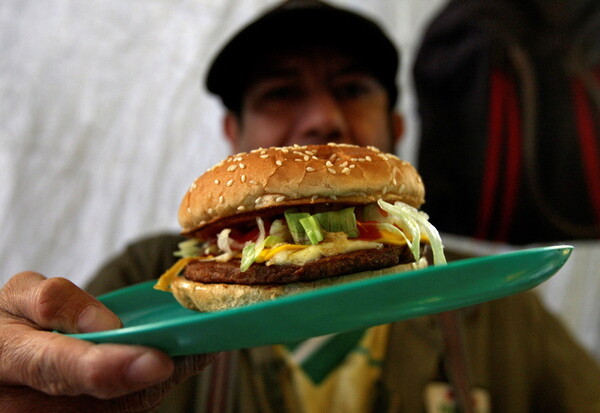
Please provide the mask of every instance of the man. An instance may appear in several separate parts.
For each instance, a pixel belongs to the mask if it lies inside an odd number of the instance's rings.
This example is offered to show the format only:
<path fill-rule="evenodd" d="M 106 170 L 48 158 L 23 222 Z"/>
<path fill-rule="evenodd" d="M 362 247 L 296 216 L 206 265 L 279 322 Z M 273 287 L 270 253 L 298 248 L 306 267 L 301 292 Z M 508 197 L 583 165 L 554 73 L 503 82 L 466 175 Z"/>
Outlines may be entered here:
<path fill-rule="evenodd" d="M 237 35 L 216 58 L 207 77 L 207 88 L 221 97 L 228 110 L 223 126 L 235 152 L 261 146 L 334 141 L 374 145 L 389 151 L 402 132 L 402 119 L 395 113 L 397 54 L 394 47 L 377 26 L 361 17 L 314 1 L 292 1 L 259 19 Z M 177 363 L 175 376 L 173 362 L 158 351 L 133 346 L 93 345 L 39 330 L 96 331 L 118 326 L 118 320 L 93 298 L 62 279 L 46 280 L 39 274 L 26 273 L 13 277 L 0 293 L 1 381 L 0 406 L 8 411 L 33 411 L 44 402 L 44 411 L 134 411 L 148 408 L 163 396 L 154 385 L 200 370 L 208 360 L 199 358 Z M 359 374 L 359 385 L 347 385 L 354 352 L 316 385 L 307 381 L 303 372 L 272 347 L 222 354 L 196 383 L 189 382 L 163 404 L 164 411 L 193 411 L 214 401 L 225 407 L 219 411 L 370 411 L 415 412 L 424 410 L 424 393 L 434 381 L 444 382 L 441 336 L 434 318 L 426 318 L 370 329 L 361 343 L 369 350 L 378 346 L 381 353 L 386 353 L 385 363 L 368 365 L 369 383 Z M 485 397 L 491 398 L 494 411 L 600 411 L 599 393 L 600 373 L 592 361 L 530 294 L 501 300 L 466 311 L 465 325 L 475 384 L 488 388 Z M 173 262 L 172 254 L 181 238 L 174 235 L 144 240 L 104 267 L 89 288 L 96 293 L 155 277 Z M 224 376 L 234 378 L 223 383 L 228 391 L 217 394 L 209 387 Z M 231 362 L 237 367 L 218 370 Z"/>

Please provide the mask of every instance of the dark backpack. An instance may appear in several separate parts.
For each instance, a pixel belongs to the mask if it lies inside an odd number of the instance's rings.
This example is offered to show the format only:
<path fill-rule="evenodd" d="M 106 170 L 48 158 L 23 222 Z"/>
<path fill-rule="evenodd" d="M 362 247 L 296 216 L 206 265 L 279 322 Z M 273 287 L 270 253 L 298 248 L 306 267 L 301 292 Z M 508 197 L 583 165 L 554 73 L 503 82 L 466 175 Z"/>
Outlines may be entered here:
<path fill-rule="evenodd" d="M 425 210 L 440 231 L 516 244 L 600 238 L 600 1 L 564 0 L 452 0 L 432 21 L 425 34 L 414 65 L 414 77 L 420 115 L 421 133 L 418 165 L 427 189 Z"/>

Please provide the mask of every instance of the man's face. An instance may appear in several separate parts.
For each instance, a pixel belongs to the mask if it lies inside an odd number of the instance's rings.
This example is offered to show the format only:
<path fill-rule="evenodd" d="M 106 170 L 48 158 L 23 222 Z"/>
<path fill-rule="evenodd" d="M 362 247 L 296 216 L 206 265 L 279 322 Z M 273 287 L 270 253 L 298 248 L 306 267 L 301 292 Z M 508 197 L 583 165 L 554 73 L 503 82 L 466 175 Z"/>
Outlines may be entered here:
<path fill-rule="evenodd" d="M 258 147 L 281 146 L 295 144 L 321 144 L 329 142 L 340 142 L 361 145 L 372 145 L 386 151 L 393 151 L 393 146 L 401 131 L 401 121 L 398 115 L 390 111 L 387 92 L 374 77 L 355 65 L 351 58 L 329 51 L 314 50 L 300 55 L 279 55 L 275 58 L 266 59 L 262 69 L 245 93 L 242 105 L 241 119 L 231 114 L 226 119 L 226 132 L 232 142 L 235 151 L 247 151 Z"/>

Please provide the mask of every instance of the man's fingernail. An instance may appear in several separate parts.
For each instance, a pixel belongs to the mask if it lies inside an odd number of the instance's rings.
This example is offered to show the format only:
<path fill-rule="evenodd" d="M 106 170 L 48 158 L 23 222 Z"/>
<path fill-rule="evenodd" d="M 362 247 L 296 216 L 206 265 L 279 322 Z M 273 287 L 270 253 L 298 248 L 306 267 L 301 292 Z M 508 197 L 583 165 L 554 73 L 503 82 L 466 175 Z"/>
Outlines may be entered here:
<path fill-rule="evenodd" d="M 77 329 L 82 333 L 102 331 L 119 328 L 121 326 L 121 322 L 117 316 L 108 311 L 94 305 L 88 305 L 80 314 L 77 320 Z"/>
<path fill-rule="evenodd" d="M 130 381 L 134 383 L 149 383 L 153 384 L 164 380 L 170 376 L 170 370 L 166 369 L 163 361 L 150 352 L 142 353 L 142 354 L 129 365 L 127 372 L 127 376 Z"/>

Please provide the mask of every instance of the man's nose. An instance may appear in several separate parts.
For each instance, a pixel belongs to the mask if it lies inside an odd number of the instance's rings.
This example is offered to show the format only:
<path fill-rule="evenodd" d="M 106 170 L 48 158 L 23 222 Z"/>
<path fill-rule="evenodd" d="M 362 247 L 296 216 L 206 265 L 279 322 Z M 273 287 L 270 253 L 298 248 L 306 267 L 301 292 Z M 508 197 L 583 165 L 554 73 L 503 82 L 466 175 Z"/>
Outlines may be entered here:
<path fill-rule="evenodd" d="M 347 133 L 347 126 L 343 111 L 340 104 L 332 93 L 325 92 L 311 94 L 307 99 L 298 126 L 298 134 L 301 139 L 310 141 L 314 143 L 338 142 L 343 140 Z"/>

